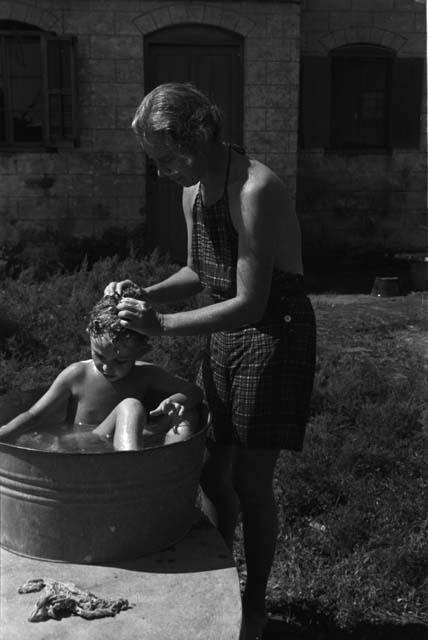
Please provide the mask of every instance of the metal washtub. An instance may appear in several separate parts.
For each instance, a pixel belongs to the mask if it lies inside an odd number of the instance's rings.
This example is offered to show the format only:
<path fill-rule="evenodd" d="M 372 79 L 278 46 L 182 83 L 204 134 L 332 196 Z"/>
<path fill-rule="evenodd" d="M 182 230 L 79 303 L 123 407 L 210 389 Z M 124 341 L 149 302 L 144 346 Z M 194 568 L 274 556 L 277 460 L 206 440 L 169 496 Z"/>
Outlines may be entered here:
<path fill-rule="evenodd" d="M 203 459 L 208 416 L 205 410 L 199 432 L 186 441 L 139 451 L 90 453 L 43 451 L 0 442 L 0 468 L 1 546 L 8 550 L 29 557 L 76 563 L 101 563 L 134 558 L 166 548 L 185 536 L 192 525 L 197 491 Z M 40 394 L 39 389 L 28 402 L 21 401 L 21 409 L 16 409 L 16 394 L 0 396 L 0 424 L 4 423 L 19 412 L 29 407 Z"/>

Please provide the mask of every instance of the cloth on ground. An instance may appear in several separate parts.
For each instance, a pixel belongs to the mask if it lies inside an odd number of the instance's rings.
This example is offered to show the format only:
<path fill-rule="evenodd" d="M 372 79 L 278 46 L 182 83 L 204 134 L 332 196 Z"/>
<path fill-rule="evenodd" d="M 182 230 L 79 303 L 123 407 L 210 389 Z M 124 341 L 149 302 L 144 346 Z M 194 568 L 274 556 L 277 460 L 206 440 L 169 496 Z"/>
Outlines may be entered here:
<path fill-rule="evenodd" d="M 130 608 L 128 600 L 121 598 L 114 600 L 107 600 L 96 596 L 88 591 L 81 589 L 72 583 L 67 583 L 45 578 L 30 579 L 18 588 L 18 593 L 25 593 L 36 592 L 44 590 L 37 601 L 28 619 L 31 623 L 47 620 L 51 618 L 58 620 L 71 615 L 76 615 L 89 620 L 98 618 L 115 616 L 118 612 Z"/>

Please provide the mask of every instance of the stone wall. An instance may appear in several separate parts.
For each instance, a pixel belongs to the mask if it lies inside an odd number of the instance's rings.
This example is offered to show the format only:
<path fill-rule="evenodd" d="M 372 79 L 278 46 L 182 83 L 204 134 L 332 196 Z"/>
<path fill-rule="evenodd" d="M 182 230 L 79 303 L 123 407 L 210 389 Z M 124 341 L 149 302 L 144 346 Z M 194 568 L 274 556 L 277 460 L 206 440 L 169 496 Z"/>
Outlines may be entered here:
<path fill-rule="evenodd" d="M 298 209 L 303 228 L 307 255 L 341 252 L 393 252 L 397 250 L 425 250 L 427 245 L 427 141 L 426 118 L 427 114 L 426 71 L 422 95 L 422 121 L 419 148 L 393 150 L 387 154 L 344 155 L 328 152 L 323 148 L 302 149 L 299 154 L 299 168 Z M 426 6 L 424 0 L 303 0 L 301 7 L 301 55 L 326 57 L 332 49 L 346 44 L 361 43 L 377 44 L 392 48 L 398 57 L 426 57 Z"/>
<path fill-rule="evenodd" d="M 297 123 L 299 66 L 300 6 L 295 2 L 218 2 L 118 0 L 34 0 L 22 1 L 13 0 L 0 2 L 0 19 L 20 21 L 60 34 L 77 36 L 79 99 L 80 143 L 78 148 L 59 149 L 56 153 L 40 152 L 0 152 L 0 239 L 16 239 L 23 229 L 58 228 L 73 235 L 96 235 L 112 227 L 125 226 L 131 229 L 145 220 L 145 174 L 144 159 L 137 146 L 130 128 L 132 116 L 144 93 L 143 60 L 144 36 L 160 28 L 177 24 L 194 23 L 224 27 L 245 36 L 244 139 L 248 151 L 277 170 L 294 194 L 296 171 Z"/>

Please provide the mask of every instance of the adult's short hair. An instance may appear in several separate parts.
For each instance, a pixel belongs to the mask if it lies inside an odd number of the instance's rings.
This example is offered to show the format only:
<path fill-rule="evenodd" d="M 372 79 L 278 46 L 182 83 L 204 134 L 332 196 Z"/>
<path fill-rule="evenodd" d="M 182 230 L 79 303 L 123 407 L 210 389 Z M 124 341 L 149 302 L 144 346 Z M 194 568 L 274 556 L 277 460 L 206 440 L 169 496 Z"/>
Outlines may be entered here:
<path fill-rule="evenodd" d="M 135 114 L 132 124 L 133 129 L 144 145 L 145 141 L 157 136 L 169 137 L 183 151 L 194 151 L 203 148 L 211 142 L 219 140 L 222 126 L 222 116 L 219 108 L 211 102 L 205 94 L 189 83 L 166 83 L 158 86 L 145 96 Z"/>

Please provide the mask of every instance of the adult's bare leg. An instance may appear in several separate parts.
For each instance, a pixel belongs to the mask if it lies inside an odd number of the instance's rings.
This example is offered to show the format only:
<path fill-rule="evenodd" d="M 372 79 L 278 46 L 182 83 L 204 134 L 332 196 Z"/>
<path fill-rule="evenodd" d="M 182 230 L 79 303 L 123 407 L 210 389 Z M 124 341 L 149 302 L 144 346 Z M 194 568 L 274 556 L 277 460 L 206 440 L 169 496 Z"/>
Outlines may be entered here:
<path fill-rule="evenodd" d="M 233 541 L 239 510 L 238 499 L 232 483 L 232 472 L 235 447 L 215 444 L 210 442 L 207 446 L 200 485 L 202 490 L 202 510 L 210 520 L 218 529 L 230 550 L 233 551 Z"/>
<path fill-rule="evenodd" d="M 262 630 L 266 623 L 265 596 L 267 584 L 275 553 L 278 525 L 277 512 L 273 490 L 273 475 L 276 462 L 279 454 L 279 450 L 261 449 L 237 449 L 234 464 L 234 482 L 241 506 L 245 552 L 247 568 L 247 579 L 245 591 L 243 597 L 243 606 L 248 638 L 261 638 Z"/>

